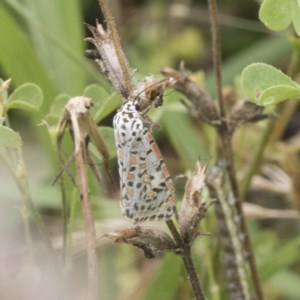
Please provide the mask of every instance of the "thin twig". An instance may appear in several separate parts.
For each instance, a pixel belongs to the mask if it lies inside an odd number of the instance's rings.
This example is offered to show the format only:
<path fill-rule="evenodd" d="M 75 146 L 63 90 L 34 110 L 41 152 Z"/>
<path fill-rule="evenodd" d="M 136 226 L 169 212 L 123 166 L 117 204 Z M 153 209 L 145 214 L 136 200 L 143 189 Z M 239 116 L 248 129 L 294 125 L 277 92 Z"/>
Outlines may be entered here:
<path fill-rule="evenodd" d="M 191 247 L 185 243 L 184 242 L 180 234 L 177 229 L 172 220 L 167 220 L 166 223 L 177 245 L 181 250 L 181 255 L 188 277 L 188 279 L 190 283 L 196 300 L 205 300 L 202 290 L 198 276 L 192 259 L 191 252 Z"/>
<path fill-rule="evenodd" d="M 110 11 L 110 9 L 107 0 L 99 0 L 100 5 L 109 30 L 111 34 L 112 40 L 114 44 L 116 53 L 119 61 L 122 72 L 123 77 L 125 80 L 127 91 L 131 91 L 132 87 L 130 75 L 127 70 L 126 61 L 121 45 L 115 22 Z"/>

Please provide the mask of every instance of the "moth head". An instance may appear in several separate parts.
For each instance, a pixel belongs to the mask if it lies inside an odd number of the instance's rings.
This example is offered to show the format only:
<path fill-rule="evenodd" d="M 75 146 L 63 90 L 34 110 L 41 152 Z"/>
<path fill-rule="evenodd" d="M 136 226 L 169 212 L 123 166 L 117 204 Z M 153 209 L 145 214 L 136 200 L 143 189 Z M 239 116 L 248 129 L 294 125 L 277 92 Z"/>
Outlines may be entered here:
<path fill-rule="evenodd" d="M 123 106 L 123 111 L 132 113 L 135 112 L 139 112 L 140 110 L 140 104 L 135 100 L 128 100 Z"/>

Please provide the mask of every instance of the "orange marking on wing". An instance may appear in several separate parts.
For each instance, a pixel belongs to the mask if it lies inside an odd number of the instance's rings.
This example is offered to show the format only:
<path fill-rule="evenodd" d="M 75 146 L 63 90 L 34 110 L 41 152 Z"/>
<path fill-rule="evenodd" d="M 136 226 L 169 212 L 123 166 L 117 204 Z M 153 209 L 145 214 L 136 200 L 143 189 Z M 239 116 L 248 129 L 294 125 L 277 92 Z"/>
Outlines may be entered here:
<path fill-rule="evenodd" d="M 151 148 L 153 152 L 157 159 L 161 159 L 162 158 L 161 153 L 155 141 L 153 141 L 155 142 L 151 144 Z M 153 135 L 149 132 L 147 132 L 146 138 L 149 143 L 153 140 L 154 140 Z"/>
<path fill-rule="evenodd" d="M 136 165 L 137 163 L 137 157 L 135 155 L 131 155 L 130 157 L 129 164 L 132 165 Z"/>
<path fill-rule="evenodd" d="M 134 174 L 129 172 L 127 175 L 127 180 L 133 180 L 135 178 Z"/>
<path fill-rule="evenodd" d="M 151 148 L 156 157 L 156 158 L 160 160 L 162 158 L 161 153 L 156 143 L 153 143 L 151 146 Z"/>
<path fill-rule="evenodd" d="M 164 165 L 163 163 L 162 168 L 161 170 L 164 178 L 169 176 L 169 172 L 165 164 Z"/>
<path fill-rule="evenodd" d="M 169 191 L 174 192 L 175 189 L 172 181 L 171 180 L 167 182 L 166 181 L 166 185 Z"/>

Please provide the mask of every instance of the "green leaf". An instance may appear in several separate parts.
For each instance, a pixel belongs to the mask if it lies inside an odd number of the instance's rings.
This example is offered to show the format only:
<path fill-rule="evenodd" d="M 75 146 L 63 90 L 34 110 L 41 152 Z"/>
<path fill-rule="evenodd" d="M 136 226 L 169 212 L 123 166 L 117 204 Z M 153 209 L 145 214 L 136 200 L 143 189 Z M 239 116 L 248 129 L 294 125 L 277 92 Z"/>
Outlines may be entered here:
<path fill-rule="evenodd" d="M 300 291 L 300 284 L 299 286 L 300 279 L 300 275 L 295 272 L 287 270 L 282 270 L 282 271 L 274 276 L 268 281 L 268 285 L 269 285 L 273 286 L 277 291 L 278 289 L 283 292 L 286 297 L 286 299 L 294 300 L 299 299 Z"/>
<path fill-rule="evenodd" d="M 89 86 L 84 90 L 84 96 L 91 98 L 93 101 L 94 105 L 91 110 L 91 114 L 93 118 L 97 123 L 100 121 L 119 107 L 121 103 L 120 96 L 116 93 L 112 93 L 110 96 L 104 88 L 96 84 L 94 84 Z"/>
<path fill-rule="evenodd" d="M 115 145 L 114 132 L 112 128 L 111 127 L 101 126 L 102 127 L 98 127 L 101 137 L 102 137 L 109 152 L 110 157 L 111 159 L 115 157 L 116 157 L 117 153 L 116 147 Z M 94 146 L 91 142 L 90 146 L 89 146 L 92 152 L 99 161 L 100 163 L 103 162 L 103 158 L 99 152 Z"/>
<path fill-rule="evenodd" d="M 42 89 L 45 94 L 45 97 L 51 98 L 55 96 L 56 92 L 47 75 L 43 66 L 30 43 L 28 36 L 26 36 L 21 27 L 17 25 L 17 21 L 12 18 L 7 10 L 0 4 L 0 38 L 1 44 L 0 59 L 0 63 L 3 71 L 7 76 L 13 78 L 14 85 L 18 86 L 26 82 L 32 82 L 38 84 Z"/>
<path fill-rule="evenodd" d="M 294 1 L 292 0 L 283 0 L 279 1 L 273 0 L 265 0 L 262 4 L 259 11 L 259 17 L 262 22 L 270 29 L 276 31 L 280 31 L 288 27 L 292 20 L 291 9 L 291 1 Z"/>
<path fill-rule="evenodd" d="M 94 116 L 95 121 L 98 122 L 105 118 L 107 116 L 114 111 L 120 106 L 122 102 L 120 96 L 116 93 L 112 93 L 105 101 L 101 107 Z"/>
<path fill-rule="evenodd" d="M 299 96 L 300 96 L 299 92 L 300 94 L 299 88 L 295 88 L 290 86 L 280 85 L 266 89 L 264 92 L 262 92 L 257 101 L 256 104 L 265 106 L 270 105 L 272 105 L 285 100 Z"/>
<path fill-rule="evenodd" d="M 241 77 L 241 84 L 243 91 L 248 98 L 252 101 L 259 105 L 267 105 L 274 104 L 292 97 L 300 96 L 300 86 L 297 84 L 290 78 L 279 70 L 269 65 L 261 63 L 256 63 L 250 65 L 243 70 Z"/>
<path fill-rule="evenodd" d="M 93 118 L 97 115 L 98 111 L 102 109 L 102 107 L 104 104 L 109 95 L 106 90 L 102 87 L 96 84 L 94 84 L 85 88 L 83 95 L 86 97 L 91 98 L 93 101 L 93 106 L 90 111 Z"/>
<path fill-rule="evenodd" d="M 175 299 L 178 291 L 181 272 L 181 262 L 177 256 L 171 254 L 167 254 L 169 255 L 165 255 L 161 265 L 153 280 L 147 288 L 144 296 L 140 299 L 147 300 L 160 299 L 167 300 L 171 300 Z"/>
<path fill-rule="evenodd" d="M 65 107 L 65 106 L 70 99 L 72 97 L 66 94 L 61 94 L 57 96 L 53 102 L 50 109 L 50 115 L 55 115 L 53 116 L 61 117 L 63 114 Z"/>
<path fill-rule="evenodd" d="M 0 147 L 1 147 L 20 148 L 22 145 L 22 141 L 19 134 L 9 128 L 4 126 L 0 126 Z"/>
<path fill-rule="evenodd" d="M 204 159 L 208 158 L 208 147 L 202 142 L 199 134 L 195 128 L 194 128 L 190 117 L 184 112 L 173 109 L 167 109 L 164 113 L 162 119 L 163 128 L 166 130 L 167 135 L 174 147 L 176 151 L 180 158 L 183 162 L 186 167 L 192 170 L 194 167 L 195 163 L 199 158 Z"/>
<path fill-rule="evenodd" d="M 292 0 L 292 12 L 293 24 L 296 32 L 300 37 L 300 4 L 299 0 Z"/>
<path fill-rule="evenodd" d="M 54 83 L 59 90 L 72 94 L 79 93 L 84 88 L 86 75 L 79 63 L 73 60 L 79 57 L 83 58 L 83 28 L 81 13 L 80 0 L 74 0 L 72 1 L 68 0 L 64 1 L 56 0 L 47 1 L 33 0 L 24 0 L 21 6 L 17 1 L 8 0 L 8 4 L 21 14 L 26 22 L 36 50 L 39 54 L 41 61 Z"/>
<path fill-rule="evenodd" d="M 281 270 L 285 269 L 291 265 L 299 261 L 299 259 L 300 237 L 297 237 L 280 247 L 264 258 L 258 267 L 261 280 L 265 280 L 269 278 Z"/>
<path fill-rule="evenodd" d="M 27 83 L 19 87 L 10 95 L 8 99 L 7 106 L 8 110 L 11 109 L 20 109 L 30 111 L 37 111 L 41 105 L 43 101 L 43 93 L 41 89 L 36 85 L 31 83 Z"/>

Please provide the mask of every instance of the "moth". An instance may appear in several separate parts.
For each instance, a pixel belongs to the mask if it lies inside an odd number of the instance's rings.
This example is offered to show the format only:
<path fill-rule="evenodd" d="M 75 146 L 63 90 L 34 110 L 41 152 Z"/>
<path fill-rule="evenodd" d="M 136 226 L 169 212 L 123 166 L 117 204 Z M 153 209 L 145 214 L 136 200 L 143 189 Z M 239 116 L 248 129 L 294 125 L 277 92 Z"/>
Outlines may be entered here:
<path fill-rule="evenodd" d="M 144 77 L 140 82 L 133 84 L 131 80 L 134 72 L 129 66 L 118 40 L 114 38 L 115 34 L 115 27 L 108 27 L 106 31 L 97 21 L 96 27 L 87 25 L 94 37 L 85 39 L 96 47 L 96 51 L 87 50 L 86 55 L 98 63 L 103 73 L 121 96 L 124 103 L 122 107 L 115 116 L 113 122 L 118 155 L 121 196 L 121 205 L 122 213 L 136 223 L 152 220 L 169 220 L 175 211 L 175 204 L 174 185 L 152 134 L 152 123 L 146 114 L 150 107 L 156 107 L 162 105 L 162 98 L 164 90 L 173 85 L 175 80 L 171 78 L 165 78 L 157 81 L 153 76 Z"/>
<path fill-rule="evenodd" d="M 171 218 L 175 211 L 175 198 L 174 185 L 160 152 L 151 132 L 152 124 L 142 111 L 138 102 L 134 100 L 128 100 L 114 117 L 113 123 L 117 148 L 120 180 L 121 198 L 121 209 L 123 214 L 134 221 L 134 223 L 140 223 L 145 221 L 162 220 L 167 220 Z"/>

